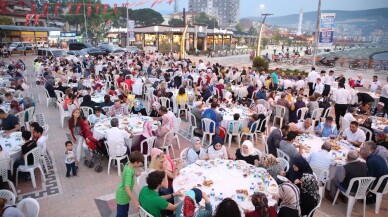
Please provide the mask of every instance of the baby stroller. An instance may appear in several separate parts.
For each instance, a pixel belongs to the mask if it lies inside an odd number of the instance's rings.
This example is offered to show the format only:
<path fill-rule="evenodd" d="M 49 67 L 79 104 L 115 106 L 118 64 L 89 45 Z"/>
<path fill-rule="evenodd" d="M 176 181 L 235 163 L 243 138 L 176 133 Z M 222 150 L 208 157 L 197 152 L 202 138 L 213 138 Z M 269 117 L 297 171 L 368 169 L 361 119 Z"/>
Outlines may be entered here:
<path fill-rule="evenodd" d="M 87 144 L 88 148 L 92 155 L 90 159 L 89 160 L 85 160 L 84 164 L 90 168 L 92 168 L 95 166 L 95 167 L 95 171 L 98 173 L 102 172 L 103 168 L 101 165 L 103 157 L 106 156 L 107 156 L 107 151 L 103 141 L 95 140 L 93 137 L 93 140 L 89 140 L 89 142 L 84 141 Z M 96 167 L 95 164 L 96 164 L 97 164 Z"/>

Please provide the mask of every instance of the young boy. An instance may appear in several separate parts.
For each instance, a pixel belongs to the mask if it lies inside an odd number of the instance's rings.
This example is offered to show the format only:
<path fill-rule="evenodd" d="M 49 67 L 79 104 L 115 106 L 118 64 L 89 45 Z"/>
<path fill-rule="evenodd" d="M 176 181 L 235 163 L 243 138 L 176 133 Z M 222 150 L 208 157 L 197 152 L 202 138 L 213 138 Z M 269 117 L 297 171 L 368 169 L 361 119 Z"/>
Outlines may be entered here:
<path fill-rule="evenodd" d="M 94 126 L 98 120 L 106 118 L 106 117 L 103 113 L 102 115 L 102 111 L 101 108 L 97 107 L 96 109 L 95 107 L 95 114 L 92 114 L 89 119 L 90 124 L 92 124 Z"/>
<path fill-rule="evenodd" d="M 139 207 L 139 203 L 133 192 L 133 188 L 135 183 L 136 169 L 143 166 L 144 159 L 144 155 L 137 151 L 133 151 L 129 156 L 129 162 L 124 166 L 124 170 L 123 172 L 121 181 L 119 185 L 116 190 L 117 213 L 116 217 L 128 217 L 129 205 L 130 200 L 132 200 L 137 210 Z"/>
<path fill-rule="evenodd" d="M 76 167 L 76 163 L 78 163 L 77 159 L 76 161 L 76 156 L 74 151 L 73 149 L 73 145 L 71 141 L 67 141 L 65 144 L 66 149 L 65 152 L 66 158 L 65 156 L 66 172 L 66 177 L 69 178 L 70 178 L 70 171 L 72 171 L 73 176 L 77 176 Z"/>
<path fill-rule="evenodd" d="M 238 121 L 240 118 L 240 114 L 236 113 L 233 115 L 233 120 L 236 121 Z M 227 133 L 232 134 L 233 132 L 233 123 L 228 124 L 230 125 L 229 128 L 229 132 Z M 240 125 L 239 131 L 243 130 L 242 129 L 242 125 Z"/>

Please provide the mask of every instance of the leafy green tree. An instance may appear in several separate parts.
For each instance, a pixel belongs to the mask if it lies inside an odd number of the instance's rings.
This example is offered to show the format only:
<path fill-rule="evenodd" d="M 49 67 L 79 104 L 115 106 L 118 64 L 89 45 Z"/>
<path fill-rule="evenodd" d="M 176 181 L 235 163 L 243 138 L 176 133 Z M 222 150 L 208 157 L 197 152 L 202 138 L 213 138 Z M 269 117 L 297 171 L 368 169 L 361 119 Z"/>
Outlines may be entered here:
<path fill-rule="evenodd" d="M 0 25 L 12 25 L 14 24 L 12 19 L 9 17 L 0 16 Z"/>
<path fill-rule="evenodd" d="M 209 28 L 217 28 L 219 27 L 218 23 L 215 18 L 211 19 L 205 14 L 207 13 L 201 12 L 199 16 L 195 18 L 195 22 L 200 23 L 207 24 Z"/>
<path fill-rule="evenodd" d="M 243 27 L 239 24 L 238 23 L 235 27 L 236 31 L 241 32 L 243 32 Z"/>
<path fill-rule="evenodd" d="M 265 48 L 269 43 L 269 39 L 267 38 L 262 38 L 261 44 L 262 48 Z"/>
<path fill-rule="evenodd" d="M 268 71 L 269 64 L 268 61 L 266 61 L 263 57 L 259 56 L 254 58 L 252 63 L 252 67 L 260 71 L 265 70 L 263 71 Z"/>
<path fill-rule="evenodd" d="M 256 29 L 256 27 L 255 29 L 252 25 L 248 32 L 250 34 L 257 35 L 258 33 Z"/>
<path fill-rule="evenodd" d="M 130 12 L 130 19 L 134 20 L 136 24 L 141 26 L 158 25 L 162 24 L 164 21 L 164 19 L 160 13 L 152 9 L 148 8 L 143 8 L 145 9 L 132 10 L 128 11 Z"/>
<path fill-rule="evenodd" d="M 184 22 L 183 19 L 176 19 L 175 18 L 171 19 L 168 23 L 169 25 L 174 26 L 184 26 Z"/>

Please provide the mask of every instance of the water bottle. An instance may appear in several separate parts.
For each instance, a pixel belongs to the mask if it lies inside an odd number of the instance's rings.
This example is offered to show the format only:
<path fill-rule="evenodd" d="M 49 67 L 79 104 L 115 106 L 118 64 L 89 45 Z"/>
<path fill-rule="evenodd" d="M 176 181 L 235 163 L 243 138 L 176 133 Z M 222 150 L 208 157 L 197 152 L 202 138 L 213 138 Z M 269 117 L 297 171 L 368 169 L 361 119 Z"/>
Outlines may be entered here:
<path fill-rule="evenodd" d="M 384 114 L 384 118 L 386 121 L 387 117 L 387 113 Z"/>
<path fill-rule="evenodd" d="M 213 188 L 210 194 L 210 197 L 215 197 L 215 192 Z"/>
<path fill-rule="evenodd" d="M 254 191 L 255 185 L 254 187 L 254 183 L 251 183 L 250 190 Z"/>
<path fill-rule="evenodd" d="M 220 193 L 218 199 L 220 201 L 224 200 L 223 199 L 223 193 Z"/>

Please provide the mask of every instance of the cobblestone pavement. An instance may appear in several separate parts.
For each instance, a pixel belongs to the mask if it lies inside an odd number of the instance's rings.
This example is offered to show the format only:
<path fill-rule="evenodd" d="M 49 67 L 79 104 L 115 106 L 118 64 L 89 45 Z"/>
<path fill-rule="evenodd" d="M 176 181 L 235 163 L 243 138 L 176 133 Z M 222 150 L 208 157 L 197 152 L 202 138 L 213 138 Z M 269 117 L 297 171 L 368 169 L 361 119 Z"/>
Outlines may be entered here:
<path fill-rule="evenodd" d="M 64 143 L 67 139 L 65 134 L 68 133 L 67 124 L 66 122 L 64 128 L 60 127 L 59 112 L 53 105 L 46 107 L 46 97 L 42 86 L 33 87 L 31 91 L 40 95 L 41 103 L 37 105 L 36 113 L 43 113 L 50 127 L 49 134 L 48 148 L 54 161 L 53 167 L 46 176 L 47 180 L 43 185 L 39 178 L 37 180 L 38 188 L 34 191 L 30 182 L 22 182 L 17 188 L 20 192 L 21 197 L 30 196 L 37 198 L 41 207 L 39 216 L 46 217 L 63 217 L 67 216 L 78 217 L 95 217 L 102 216 L 104 217 L 115 216 L 115 211 L 114 192 L 120 180 L 115 169 L 111 169 L 111 174 L 107 176 L 107 158 L 102 163 L 104 170 L 100 173 L 96 173 L 94 169 L 90 169 L 80 164 L 78 177 L 66 178 L 65 175 L 64 152 Z M 337 205 L 333 206 L 324 199 L 321 208 L 318 209 L 315 216 L 336 216 L 341 217 L 346 215 L 346 204 L 341 202 Z M 224 63 L 236 65 L 245 64 L 249 63 L 248 56 L 244 56 L 228 57 L 211 59 L 210 61 L 217 61 L 222 64 Z M 387 196 L 385 196 L 381 208 L 379 215 L 374 214 L 374 205 L 367 205 L 367 216 L 388 216 L 388 205 Z M 188 123 L 182 116 L 183 120 L 180 133 L 181 149 L 189 146 L 189 134 L 187 133 Z M 362 216 L 362 203 L 356 201 L 352 216 Z M 31 73 L 33 57 L 27 55 L 26 60 L 29 73 Z M 234 153 L 237 146 L 234 142 L 229 153 Z M 264 149 L 261 143 L 255 144 L 260 150 Z M 176 156 L 179 156 L 180 150 L 175 149 Z M 138 216 L 131 208 L 132 212 L 131 216 Z M 40 173 L 36 172 L 35 176 L 38 177 Z"/>

